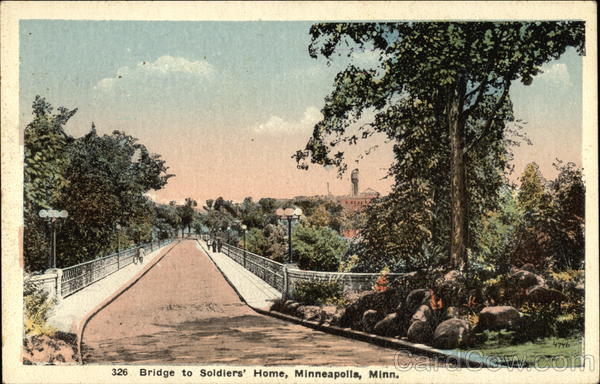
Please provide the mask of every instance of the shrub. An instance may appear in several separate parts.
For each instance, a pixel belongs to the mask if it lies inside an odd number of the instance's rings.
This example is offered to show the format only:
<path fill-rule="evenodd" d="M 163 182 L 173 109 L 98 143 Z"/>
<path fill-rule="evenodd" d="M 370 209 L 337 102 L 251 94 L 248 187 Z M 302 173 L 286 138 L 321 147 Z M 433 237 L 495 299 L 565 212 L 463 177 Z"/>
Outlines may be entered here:
<path fill-rule="evenodd" d="M 310 281 L 302 281 L 296 284 L 294 292 L 294 298 L 299 302 L 308 305 L 321 305 L 329 303 L 333 303 L 341 300 L 343 293 L 343 287 L 336 281 L 322 281 L 312 280 Z"/>
<path fill-rule="evenodd" d="M 520 325 L 514 335 L 514 342 L 519 343 L 529 341 L 534 341 L 541 338 L 557 335 L 557 320 L 561 312 L 560 306 L 551 305 L 527 304 L 521 307 L 521 311 L 523 314 Z"/>
<path fill-rule="evenodd" d="M 45 335 L 52 336 L 56 331 L 55 329 L 47 324 L 47 319 L 55 304 L 55 300 L 48 298 L 48 293 L 41 289 L 31 282 L 30 278 L 26 276 L 24 283 L 24 327 L 26 335 Z"/>
<path fill-rule="evenodd" d="M 384 267 L 381 271 L 377 279 L 373 288 L 376 292 L 382 292 L 386 291 L 389 287 L 389 284 L 388 275 L 390 271 L 388 267 Z"/>
<path fill-rule="evenodd" d="M 338 269 L 341 257 L 345 254 L 348 248 L 347 241 L 340 237 L 338 233 L 327 227 L 315 227 L 299 225 L 294 232 L 293 236 L 294 252 L 298 265 L 302 269 L 324 271 L 337 271 Z"/>

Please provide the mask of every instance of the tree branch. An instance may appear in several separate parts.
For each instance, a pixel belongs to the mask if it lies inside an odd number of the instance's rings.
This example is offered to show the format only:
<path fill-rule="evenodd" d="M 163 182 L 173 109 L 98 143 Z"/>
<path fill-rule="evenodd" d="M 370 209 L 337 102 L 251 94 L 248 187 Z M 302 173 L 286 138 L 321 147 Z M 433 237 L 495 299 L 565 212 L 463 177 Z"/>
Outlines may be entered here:
<path fill-rule="evenodd" d="M 468 152 L 487 135 L 489 134 L 490 129 L 492 126 L 498 110 L 501 108 L 507 97 L 509 92 L 510 86 L 510 81 L 505 79 L 504 84 L 504 89 L 502 94 L 498 101 L 494 107 L 490 115 L 483 128 L 481 135 L 472 141 L 463 151 L 463 155 Z"/>
<path fill-rule="evenodd" d="M 469 99 L 475 94 L 473 93 L 479 91 L 475 100 L 471 106 L 462 112 L 460 117 L 466 121 L 467 118 L 472 112 L 476 107 L 483 99 L 486 87 L 489 82 L 489 76 L 490 75 L 486 74 L 485 78 L 476 89 L 470 92 L 466 95 L 466 99 Z"/>

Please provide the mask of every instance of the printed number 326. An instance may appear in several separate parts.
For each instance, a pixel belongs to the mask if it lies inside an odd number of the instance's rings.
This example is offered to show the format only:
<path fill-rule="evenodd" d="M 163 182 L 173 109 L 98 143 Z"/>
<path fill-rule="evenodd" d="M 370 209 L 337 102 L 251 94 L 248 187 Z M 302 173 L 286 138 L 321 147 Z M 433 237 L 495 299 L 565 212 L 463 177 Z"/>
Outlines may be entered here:
<path fill-rule="evenodd" d="M 127 368 L 113 368 L 112 371 L 112 375 L 115 376 L 127 376 L 128 372 L 127 373 Z"/>

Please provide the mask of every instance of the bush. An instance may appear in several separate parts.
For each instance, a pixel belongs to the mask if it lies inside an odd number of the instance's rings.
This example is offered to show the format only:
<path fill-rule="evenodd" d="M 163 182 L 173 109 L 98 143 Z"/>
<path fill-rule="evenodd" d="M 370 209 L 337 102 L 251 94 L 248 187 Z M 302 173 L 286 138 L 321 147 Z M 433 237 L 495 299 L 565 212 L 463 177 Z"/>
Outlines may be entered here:
<path fill-rule="evenodd" d="M 520 325 L 514 335 L 514 342 L 519 343 L 529 341 L 534 341 L 541 338 L 557 335 L 557 321 L 561 311 L 560 306 L 551 305 L 527 304 L 521 307 L 521 311 L 523 314 Z"/>
<path fill-rule="evenodd" d="M 348 249 L 347 241 L 340 237 L 338 233 L 327 227 L 315 227 L 300 225 L 295 230 L 293 236 L 294 254 L 297 259 L 298 265 L 301 269 L 323 271 L 337 271 L 342 257 Z"/>
<path fill-rule="evenodd" d="M 45 335 L 52 336 L 56 331 L 55 329 L 47 324 L 48 317 L 56 303 L 55 300 L 48 299 L 48 293 L 41 289 L 31 282 L 30 278 L 26 276 L 24 283 L 24 327 L 26 335 Z"/>
<path fill-rule="evenodd" d="M 322 281 L 313 280 L 309 281 L 303 281 L 296 284 L 294 292 L 294 298 L 299 302 L 306 305 L 320 305 L 337 302 L 342 299 L 343 293 L 343 287 L 336 281 Z"/>
<path fill-rule="evenodd" d="M 389 287 L 389 283 L 388 276 L 390 270 L 387 266 L 381 270 L 373 288 L 376 292 L 382 292 L 386 291 Z"/>

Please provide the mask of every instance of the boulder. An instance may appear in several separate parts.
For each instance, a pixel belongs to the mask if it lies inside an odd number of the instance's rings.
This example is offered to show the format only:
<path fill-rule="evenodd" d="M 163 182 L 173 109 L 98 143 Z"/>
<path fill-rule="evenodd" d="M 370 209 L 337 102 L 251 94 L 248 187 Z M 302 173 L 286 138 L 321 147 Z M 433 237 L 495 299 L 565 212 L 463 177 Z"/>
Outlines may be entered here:
<path fill-rule="evenodd" d="M 513 329 L 520 323 L 520 314 L 518 310 L 510 306 L 489 306 L 482 310 L 479 315 L 479 320 L 476 328 L 477 332 L 485 330 Z"/>
<path fill-rule="evenodd" d="M 314 321 L 320 321 L 322 316 L 320 315 L 322 314 L 321 307 L 317 306 L 299 306 L 296 311 L 299 317 L 301 317 L 305 320 Z"/>
<path fill-rule="evenodd" d="M 460 271 L 456 270 L 451 270 L 443 276 L 443 283 L 448 285 L 452 284 L 456 284 L 462 282 L 463 279 L 464 281 L 463 275 Z"/>
<path fill-rule="evenodd" d="M 273 303 L 270 308 L 270 311 L 274 311 L 283 312 L 284 305 L 284 301 L 281 300 L 281 299 L 277 299 L 273 301 Z"/>
<path fill-rule="evenodd" d="M 40 364 L 49 365 L 47 364 L 56 365 L 67 364 L 71 365 L 77 362 L 76 346 L 59 338 L 55 335 L 52 337 L 45 335 L 34 335 L 23 338 L 22 351 L 22 361 L 24 365 Z"/>
<path fill-rule="evenodd" d="M 526 271 L 533 273 L 537 273 L 536 272 L 534 265 L 530 263 L 525 263 L 527 264 L 522 265 L 520 269 Z"/>
<path fill-rule="evenodd" d="M 418 308 L 411 318 L 410 322 L 411 324 L 418 321 L 427 323 L 431 320 L 432 316 L 432 311 L 428 305 L 423 304 Z"/>
<path fill-rule="evenodd" d="M 524 270 L 518 270 L 509 276 L 509 282 L 514 285 L 515 288 L 528 289 L 535 286 L 544 286 L 545 282 L 543 278 L 531 272 Z"/>
<path fill-rule="evenodd" d="M 285 305 L 284 309 L 285 313 L 295 316 L 297 315 L 297 311 L 300 306 L 300 303 L 293 301 L 290 303 Z"/>
<path fill-rule="evenodd" d="M 397 289 L 389 289 L 382 292 L 369 292 L 359 297 L 351 304 L 347 306 L 339 321 L 340 327 L 350 327 L 354 329 L 362 329 L 362 319 L 363 315 L 366 311 L 371 309 L 376 311 L 383 315 L 393 312 L 396 308 L 401 300 Z"/>
<path fill-rule="evenodd" d="M 383 317 L 384 316 L 377 311 L 371 309 L 364 312 L 362 318 L 361 322 L 363 327 L 363 330 L 367 332 L 372 332 L 374 327 L 378 322 L 382 320 Z"/>
<path fill-rule="evenodd" d="M 416 343 L 430 343 L 432 336 L 432 331 L 431 327 L 427 322 L 419 321 L 415 321 L 409 328 L 407 333 L 407 337 L 409 341 Z"/>
<path fill-rule="evenodd" d="M 333 305 L 330 305 L 322 307 L 321 318 L 321 322 L 327 325 L 338 325 L 340 321 L 340 317 L 341 317 L 344 311 Z"/>
<path fill-rule="evenodd" d="M 287 301 L 286 299 L 283 303 L 284 308 L 285 307 L 289 305 L 290 305 L 296 301 L 289 299 Z"/>
<path fill-rule="evenodd" d="M 435 330 L 433 337 L 433 346 L 442 349 L 453 349 L 470 343 L 471 337 L 471 328 L 468 321 L 461 319 L 448 319 L 439 324 Z"/>
<path fill-rule="evenodd" d="M 428 305 L 431 297 L 431 291 L 428 289 L 415 289 L 410 292 L 407 296 L 403 304 L 397 306 L 396 311 L 397 313 L 402 314 L 402 313 L 411 315 L 422 305 Z"/>
<path fill-rule="evenodd" d="M 401 334 L 402 330 L 401 327 L 401 323 L 399 317 L 396 313 L 392 313 L 387 315 L 384 319 L 380 321 L 375 325 L 373 330 L 376 334 L 389 337 L 393 337 Z"/>
<path fill-rule="evenodd" d="M 556 303 L 560 303 L 568 300 L 566 296 L 561 292 L 555 289 L 552 289 L 540 286 L 535 286 L 528 290 L 526 295 L 525 300 L 530 303 L 545 304 Z"/>

